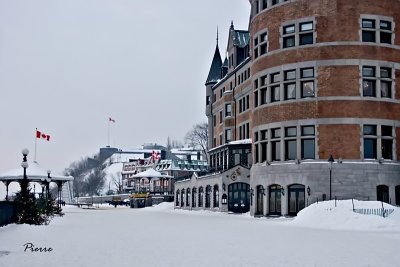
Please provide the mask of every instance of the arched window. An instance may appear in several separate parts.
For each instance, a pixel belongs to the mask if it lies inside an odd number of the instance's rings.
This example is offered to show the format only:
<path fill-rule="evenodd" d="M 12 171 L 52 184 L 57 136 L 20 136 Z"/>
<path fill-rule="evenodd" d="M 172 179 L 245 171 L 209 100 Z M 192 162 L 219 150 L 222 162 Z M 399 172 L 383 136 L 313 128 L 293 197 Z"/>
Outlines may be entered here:
<path fill-rule="evenodd" d="M 176 191 L 175 204 L 177 206 L 179 206 L 180 190 L 178 190 Z"/>
<path fill-rule="evenodd" d="M 380 201 L 384 202 L 389 203 L 389 187 L 385 185 L 378 185 L 377 188 L 377 200 Z"/>
<path fill-rule="evenodd" d="M 219 187 L 218 185 L 214 185 L 213 194 L 213 207 L 219 207 Z"/>
<path fill-rule="evenodd" d="M 190 206 L 191 192 L 190 188 L 187 188 L 186 193 L 186 206 L 188 207 Z"/>
<path fill-rule="evenodd" d="M 295 185 L 290 185 L 288 188 L 288 199 L 289 207 L 288 214 L 291 215 L 297 215 L 297 213 L 305 207 L 305 186 L 301 184 L 293 184 Z"/>
<path fill-rule="evenodd" d="M 255 214 L 258 215 L 263 215 L 263 200 L 265 195 L 264 191 L 264 187 L 262 185 L 258 185 L 256 188 L 256 210 Z"/>
<path fill-rule="evenodd" d="M 196 207 L 197 191 L 195 187 L 192 189 L 192 201 L 191 205 L 192 207 Z"/>
<path fill-rule="evenodd" d="M 199 188 L 198 197 L 199 197 L 198 200 L 198 207 L 203 207 L 204 192 L 203 189 L 204 191 L 203 187 L 201 187 Z"/>
<path fill-rule="evenodd" d="M 212 186 L 208 185 L 206 187 L 206 197 L 205 206 L 206 208 L 210 208 L 211 206 L 211 187 Z"/>
<path fill-rule="evenodd" d="M 184 207 L 185 191 L 183 188 L 181 191 L 181 207 Z"/>
<path fill-rule="evenodd" d="M 268 214 L 271 215 L 281 215 L 281 197 L 283 193 L 282 187 L 279 185 L 276 184 L 274 185 L 269 186 L 269 209 Z"/>

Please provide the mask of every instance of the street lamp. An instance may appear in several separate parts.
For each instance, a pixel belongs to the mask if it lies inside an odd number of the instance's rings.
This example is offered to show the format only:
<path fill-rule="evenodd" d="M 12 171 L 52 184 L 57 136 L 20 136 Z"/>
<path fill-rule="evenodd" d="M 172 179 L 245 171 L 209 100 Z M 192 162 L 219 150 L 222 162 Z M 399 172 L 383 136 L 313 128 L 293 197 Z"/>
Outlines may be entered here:
<path fill-rule="evenodd" d="M 51 175 L 50 177 L 51 171 L 52 170 L 48 170 L 47 172 L 48 176 L 46 179 L 47 194 L 47 198 L 51 198 L 50 197 L 49 185 L 51 181 Z"/>
<path fill-rule="evenodd" d="M 329 183 L 330 183 L 329 187 L 329 191 L 330 201 L 332 198 L 332 168 L 334 160 L 333 155 L 332 157 L 332 153 L 329 157 L 328 162 L 330 163 L 329 170 Z"/>
<path fill-rule="evenodd" d="M 23 157 L 23 161 L 21 162 L 21 166 L 24 170 L 23 176 L 23 180 L 20 183 L 21 189 L 21 193 L 23 197 L 27 197 L 28 177 L 27 179 L 26 169 L 27 169 L 29 165 L 27 161 L 27 157 L 29 153 L 29 150 L 25 148 L 25 149 L 22 150 Z"/>

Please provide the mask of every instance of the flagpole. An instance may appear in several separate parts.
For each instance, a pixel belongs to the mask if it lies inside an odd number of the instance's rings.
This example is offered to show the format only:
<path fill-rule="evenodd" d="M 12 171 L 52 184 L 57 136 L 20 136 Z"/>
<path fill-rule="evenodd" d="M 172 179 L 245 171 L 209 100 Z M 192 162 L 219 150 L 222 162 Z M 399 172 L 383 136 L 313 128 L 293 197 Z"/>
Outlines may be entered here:
<path fill-rule="evenodd" d="M 108 121 L 108 135 L 107 144 L 109 148 L 110 146 L 110 118 Z"/>
<path fill-rule="evenodd" d="M 36 158 L 37 144 L 37 129 L 36 127 L 35 136 L 35 143 L 34 156 L 34 160 L 36 163 Z"/>

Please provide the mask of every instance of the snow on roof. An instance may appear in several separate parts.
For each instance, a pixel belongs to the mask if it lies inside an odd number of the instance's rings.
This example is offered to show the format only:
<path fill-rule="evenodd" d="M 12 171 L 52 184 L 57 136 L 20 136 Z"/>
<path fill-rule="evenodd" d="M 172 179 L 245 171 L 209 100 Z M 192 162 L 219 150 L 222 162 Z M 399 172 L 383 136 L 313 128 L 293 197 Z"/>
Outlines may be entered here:
<path fill-rule="evenodd" d="M 161 173 L 157 171 L 152 168 L 149 168 L 149 169 L 145 171 L 132 176 L 132 178 L 156 178 L 160 177 L 173 178 L 173 177 L 168 175 L 162 174 Z"/>
<path fill-rule="evenodd" d="M 250 144 L 252 143 L 252 139 L 250 138 L 248 139 L 239 140 L 233 141 L 231 141 L 227 144 L 236 144 L 234 145 L 239 144 Z"/>
<path fill-rule="evenodd" d="M 140 151 L 140 153 L 122 153 L 118 152 L 113 154 L 110 158 L 110 161 L 113 162 L 129 162 L 129 160 L 142 159 L 144 158 L 144 153 L 146 152 Z"/>
<path fill-rule="evenodd" d="M 40 166 L 36 161 L 32 161 L 34 162 L 29 163 L 26 172 L 29 181 L 30 180 L 35 181 L 39 181 L 43 178 L 48 178 L 48 171 Z M 16 169 L 0 174 L 0 180 L 6 181 L 8 180 L 13 181 L 18 180 L 22 180 L 24 177 L 23 172 L 23 168 L 21 167 Z M 72 181 L 74 178 L 71 176 L 66 176 L 56 173 L 51 172 L 50 174 L 50 178 L 54 181 Z"/>

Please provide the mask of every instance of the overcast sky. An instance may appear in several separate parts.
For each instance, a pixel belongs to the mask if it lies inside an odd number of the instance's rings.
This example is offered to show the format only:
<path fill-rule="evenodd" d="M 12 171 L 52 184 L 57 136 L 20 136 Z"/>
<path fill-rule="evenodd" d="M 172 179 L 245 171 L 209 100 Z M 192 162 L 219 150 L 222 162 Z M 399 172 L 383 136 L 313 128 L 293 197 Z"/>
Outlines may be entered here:
<path fill-rule="evenodd" d="M 248 0 L 203 0 L 199 1 L 177 0 L 157 0 L 149 1 L 127 0 L 0 0 L 0 112 L 1 120 L 0 143 L 0 173 L 20 166 L 22 148 L 27 147 L 30 151 L 29 160 L 33 160 L 36 128 L 51 136 L 50 142 L 37 140 L 37 160 L 43 167 L 60 172 L 72 162 L 84 156 L 91 155 L 107 144 L 107 132 L 108 118 L 112 117 L 117 122 L 111 125 L 111 145 L 124 149 L 138 148 L 144 143 L 165 144 L 168 136 L 181 141 L 192 125 L 207 120 L 204 114 L 205 94 L 204 83 L 208 73 L 215 47 L 217 25 L 219 29 L 221 55 L 225 53 L 229 27 L 232 19 L 236 29 L 248 29 L 250 6 Z"/>

